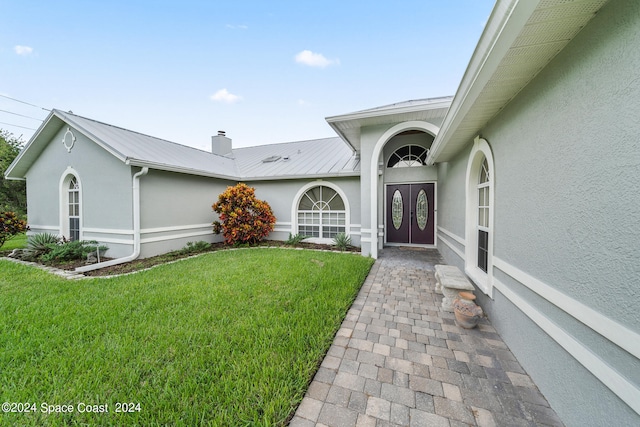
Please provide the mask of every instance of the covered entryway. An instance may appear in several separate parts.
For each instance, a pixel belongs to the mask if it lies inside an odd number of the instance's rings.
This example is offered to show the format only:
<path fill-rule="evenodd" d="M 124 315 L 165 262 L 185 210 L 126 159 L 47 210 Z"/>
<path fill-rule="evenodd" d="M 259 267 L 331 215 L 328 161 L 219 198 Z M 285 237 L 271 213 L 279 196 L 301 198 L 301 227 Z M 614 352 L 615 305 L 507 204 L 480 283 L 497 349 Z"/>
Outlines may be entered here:
<path fill-rule="evenodd" d="M 386 189 L 386 240 L 388 244 L 414 244 L 433 245 L 435 233 L 435 183 L 417 183 L 415 184 L 387 184 Z"/>

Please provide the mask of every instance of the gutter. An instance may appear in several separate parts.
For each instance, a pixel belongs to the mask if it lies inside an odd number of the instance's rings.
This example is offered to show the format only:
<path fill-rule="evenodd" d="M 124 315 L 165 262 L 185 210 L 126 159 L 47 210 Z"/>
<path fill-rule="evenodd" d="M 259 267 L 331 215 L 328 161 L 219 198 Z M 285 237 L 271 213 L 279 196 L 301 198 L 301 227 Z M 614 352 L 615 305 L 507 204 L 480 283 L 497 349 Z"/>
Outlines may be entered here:
<path fill-rule="evenodd" d="M 149 169 L 148 167 L 143 167 L 140 171 L 133 175 L 132 182 L 133 200 L 134 249 L 132 254 L 128 256 L 112 260 L 76 268 L 75 271 L 81 273 L 91 271 L 102 268 L 129 262 L 137 259 L 141 251 L 141 223 L 140 219 L 141 215 L 140 202 L 140 186 L 139 184 L 140 178 L 148 173 Z"/>

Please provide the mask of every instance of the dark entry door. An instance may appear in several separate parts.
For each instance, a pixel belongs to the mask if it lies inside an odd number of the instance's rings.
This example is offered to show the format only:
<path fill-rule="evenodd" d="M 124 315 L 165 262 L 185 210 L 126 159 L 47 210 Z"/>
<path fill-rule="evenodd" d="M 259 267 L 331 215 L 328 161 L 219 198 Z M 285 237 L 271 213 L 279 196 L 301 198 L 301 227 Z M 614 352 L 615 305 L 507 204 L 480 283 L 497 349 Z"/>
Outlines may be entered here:
<path fill-rule="evenodd" d="M 387 186 L 387 216 L 386 227 L 388 243 L 429 244 L 434 244 L 435 218 L 435 183 L 423 183 L 421 184 L 393 184 Z"/>

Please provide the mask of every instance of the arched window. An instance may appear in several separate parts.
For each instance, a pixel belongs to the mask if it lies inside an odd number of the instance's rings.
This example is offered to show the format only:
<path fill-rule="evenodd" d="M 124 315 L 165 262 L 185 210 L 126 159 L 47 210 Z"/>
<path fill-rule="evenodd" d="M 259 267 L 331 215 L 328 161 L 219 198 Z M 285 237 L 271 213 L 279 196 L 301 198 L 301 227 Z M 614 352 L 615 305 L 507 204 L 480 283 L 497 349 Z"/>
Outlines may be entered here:
<path fill-rule="evenodd" d="M 493 280 L 493 243 L 495 184 L 495 167 L 491 148 L 486 140 L 480 137 L 476 137 L 469 156 L 466 178 L 466 219 L 465 272 L 478 286 L 487 295 L 492 296 Z"/>
<path fill-rule="evenodd" d="M 68 189 L 67 188 L 68 196 L 67 198 L 68 202 L 68 227 L 69 239 L 73 241 L 80 239 L 80 188 L 76 177 L 72 177 L 69 182 Z"/>
<path fill-rule="evenodd" d="M 486 273 L 488 266 L 488 257 L 489 223 L 490 208 L 489 199 L 491 189 L 488 163 L 485 157 L 481 165 L 477 188 L 478 196 L 478 221 L 477 225 L 478 231 L 478 245 L 477 254 L 478 256 L 477 267 Z"/>
<path fill-rule="evenodd" d="M 387 163 L 387 168 L 413 167 L 424 166 L 426 165 L 426 158 L 429 151 L 428 149 L 418 145 L 406 145 L 396 150 L 390 157 Z"/>
<path fill-rule="evenodd" d="M 340 233 L 346 233 L 346 213 L 345 204 L 341 196 L 334 189 L 327 186 L 319 185 L 308 189 L 302 196 L 298 204 L 297 216 L 298 222 L 298 233 L 307 237 L 324 238 L 333 238 Z"/>

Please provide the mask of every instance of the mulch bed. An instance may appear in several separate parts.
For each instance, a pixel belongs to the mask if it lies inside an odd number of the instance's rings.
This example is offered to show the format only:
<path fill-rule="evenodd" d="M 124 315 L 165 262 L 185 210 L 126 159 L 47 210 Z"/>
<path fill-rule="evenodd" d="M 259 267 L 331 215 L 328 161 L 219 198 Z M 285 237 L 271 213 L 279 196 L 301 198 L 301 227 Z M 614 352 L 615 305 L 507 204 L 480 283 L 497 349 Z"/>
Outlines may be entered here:
<path fill-rule="evenodd" d="M 184 253 L 177 251 L 152 257 L 134 260 L 134 261 L 87 272 L 83 275 L 90 276 L 104 276 L 124 274 L 146 269 L 154 266 L 178 260 L 203 253 L 236 248 L 235 246 L 222 243 L 213 243 L 208 250 L 189 253 Z M 318 250 L 323 250 L 340 251 L 335 246 L 302 242 L 295 245 L 288 245 L 282 241 L 275 241 L 267 240 L 251 246 L 246 245 L 237 246 L 241 248 L 248 247 L 279 247 L 300 248 Z M 81 261 L 58 263 L 48 263 L 45 265 L 64 270 L 73 270 L 78 267 L 86 265 L 86 261 Z M 360 248 L 349 246 L 346 251 L 360 253 Z M 100 261 L 106 261 L 110 258 L 104 258 Z"/>

